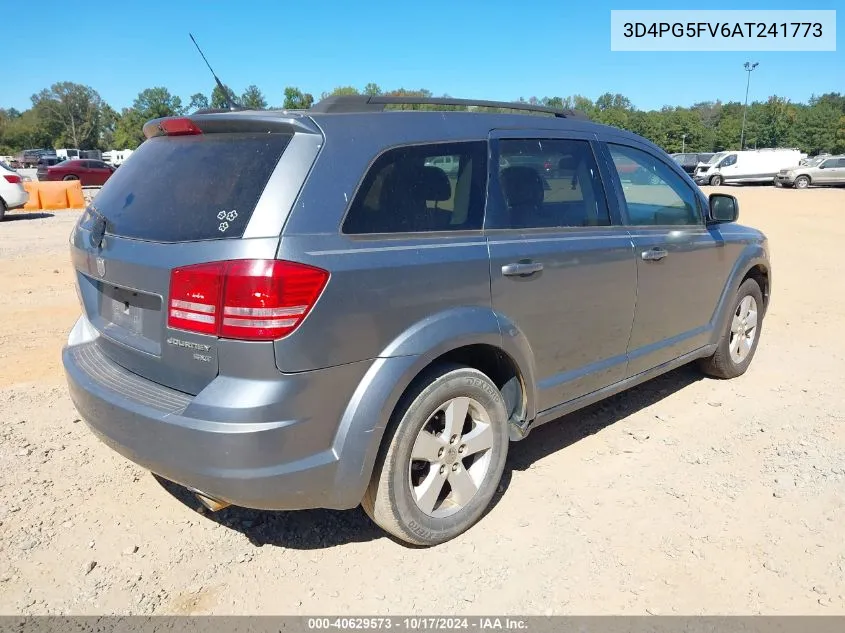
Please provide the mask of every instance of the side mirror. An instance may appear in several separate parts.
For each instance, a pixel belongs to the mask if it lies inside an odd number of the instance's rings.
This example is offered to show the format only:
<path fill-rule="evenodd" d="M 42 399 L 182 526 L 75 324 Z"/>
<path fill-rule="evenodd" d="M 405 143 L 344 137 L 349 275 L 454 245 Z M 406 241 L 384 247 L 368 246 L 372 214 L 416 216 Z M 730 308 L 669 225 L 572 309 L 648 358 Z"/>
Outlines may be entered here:
<path fill-rule="evenodd" d="M 715 224 L 728 223 L 735 222 L 738 218 L 739 210 L 738 201 L 734 196 L 720 193 L 714 193 L 709 196 L 709 205 L 708 224 Z"/>
<path fill-rule="evenodd" d="M 825 165 L 826 164 L 822 163 L 817 167 L 820 169 L 825 169 Z"/>

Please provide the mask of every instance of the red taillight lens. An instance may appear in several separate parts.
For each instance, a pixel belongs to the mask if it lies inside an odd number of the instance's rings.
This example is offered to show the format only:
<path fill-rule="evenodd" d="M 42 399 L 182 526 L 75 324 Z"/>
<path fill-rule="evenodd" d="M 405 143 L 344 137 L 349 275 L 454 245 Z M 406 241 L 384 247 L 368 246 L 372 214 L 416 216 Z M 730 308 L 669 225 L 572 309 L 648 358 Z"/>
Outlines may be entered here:
<path fill-rule="evenodd" d="M 202 132 L 190 119 L 184 118 L 163 119 L 159 125 L 163 132 L 169 136 L 188 135 L 195 135 L 202 134 Z"/>
<path fill-rule="evenodd" d="M 172 271 L 168 323 L 169 327 L 242 340 L 271 340 L 284 337 L 296 329 L 317 301 L 329 278 L 329 273 L 321 269 L 297 263 L 273 260 L 236 260 L 181 268 Z"/>
<path fill-rule="evenodd" d="M 17 184 L 22 182 L 22 180 L 21 176 L 17 175 L 3 175 L 4 179 L 8 182 L 12 184 Z"/>
<path fill-rule="evenodd" d="M 169 311 L 168 312 L 168 327 L 208 334 L 218 334 L 220 319 L 220 302 L 225 270 L 225 261 L 198 265 L 173 270 L 171 274 Z"/>

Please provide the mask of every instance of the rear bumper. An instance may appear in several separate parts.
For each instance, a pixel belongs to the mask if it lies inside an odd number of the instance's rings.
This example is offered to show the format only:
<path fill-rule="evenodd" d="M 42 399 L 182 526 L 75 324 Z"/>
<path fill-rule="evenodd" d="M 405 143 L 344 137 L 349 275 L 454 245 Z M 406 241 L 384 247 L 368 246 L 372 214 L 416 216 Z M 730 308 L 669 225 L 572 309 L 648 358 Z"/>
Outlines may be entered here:
<path fill-rule="evenodd" d="M 29 199 L 29 193 L 23 188 L 14 188 L 8 191 L 3 191 L 2 197 L 8 209 L 14 209 L 22 207 L 26 204 Z"/>
<path fill-rule="evenodd" d="M 349 442 L 355 429 L 337 430 L 348 401 L 371 362 L 366 362 L 292 375 L 278 374 L 285 400 L 277 410 L 285 411 L 284 419 L 267 421 L 265 414 L 248 421 L 253 407 L 236 410 L 230 402 L 240 399 L 234 394 L 215 411 L 207 403 L 196 405 L 202 393 L 195 397 L 156 384 L 126 370 L 103 355 L 93 339 L 74 343 L 74 333 L 62 355 L 71 397 L 82 418 L 101 441 L 125 457 L 164 478 L 238 506 L 271 510 L 318 508 L 348 509 L 358 505 L 370 473 L 355 465 L 364 459 L 361 442 Z M 272 385 L 252 385 L 252 390 L 273 389 Z M 74 331 L 88 323 L 81 319 Z"/>

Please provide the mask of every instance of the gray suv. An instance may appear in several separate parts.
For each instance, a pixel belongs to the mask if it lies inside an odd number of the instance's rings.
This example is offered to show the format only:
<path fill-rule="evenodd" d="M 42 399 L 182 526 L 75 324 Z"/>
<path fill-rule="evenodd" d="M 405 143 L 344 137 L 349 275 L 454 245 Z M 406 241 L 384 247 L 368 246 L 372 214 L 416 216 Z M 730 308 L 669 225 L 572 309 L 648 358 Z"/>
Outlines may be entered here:
<path fill-rule="evenodd" d="M 377 524 L 400 539 L 416 545 L 441 544 L 473 526 L 490 504 L 505 466 L 509 442 L 523 439 L 531 429 L 694 360 L 712 376 L 731 378 L 744 374 L 754 356 L 770 295 L 771 274 L 766 237 L 737 223 L 736 198 L 716 193 L 707 198 L 668 154 L 634 134 L 590 122 L 574 113 L 516 104 L 492 104 L 536 113 L 514 114 L 487 111 L 388 111 L 408 98 L 342 97 L 324 101 L 307 111 L 208 111 L 146 123 L 146 141 L 104 186 L 71 234 L 71 253 L 83 314 L 70 334 L 62 357 L 73 402 L 93 432 L 112 448 L 148 470 L 190 489 L 212 511 L 233 504 L 258 509 L 363 508 Z M 426 100 L 426 106 L 485 105 L 457 100 Z M 626 174 L 643 169 L 654 177 L 634 184 Z"/>
<path fill-rule="evenodd" d="M 794 187 L 803 190 L 812 184 L 817 185 L 840 186 L 845 185 L 845 156 L 830 156 L 825 158 L 816 160 L 804 165 L 800 165 L 787 169 L 780 170 L 775 179 L 775 183 L 787 187 Z"/>

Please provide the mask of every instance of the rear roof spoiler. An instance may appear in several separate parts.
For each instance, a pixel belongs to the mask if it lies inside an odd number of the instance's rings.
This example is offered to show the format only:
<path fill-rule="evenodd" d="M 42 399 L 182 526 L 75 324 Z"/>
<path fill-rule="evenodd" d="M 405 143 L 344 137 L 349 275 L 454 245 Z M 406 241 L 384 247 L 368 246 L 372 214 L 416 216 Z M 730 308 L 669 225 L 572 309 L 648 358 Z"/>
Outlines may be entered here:
<path fill-rule="evenodd" d="M 568 118 L 582 120 L 590 120 L 584 113 L 576 110 L 569 110 L 559 109 L 519 102 L 507 102 L 461 99 L 448 97 L 438 98 L 353 95 L 335 95 L 328 97 L 313 105 L 308 111 L 318 113 L 344 113 L 367 112 L 383 112 L 388 105 L 422 105 L 445 106 L 463 106 L 469 108 L 492 108 L 525 111 L 552 115 L 558 118 Z"/>
<path fill-rule="evenodd" d="M 226 110 L 219 112 L 199 111 L 191 115 L 175 117 L 164 117 L 151 120 L 144 124 L 143 131 L 146 138 L 167 135 L 163 122 L 183 121 L 197 128 L 199 133 L 205 134 L 218 133 L 298 133 L 321 134 L 320 130 L 313 121 L 306 116 L 291 112 L 257 111 L 235 111 Z"/>

